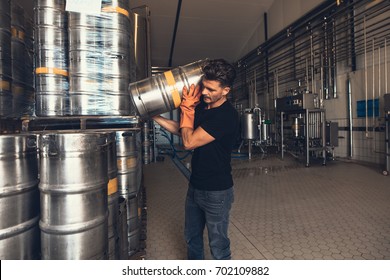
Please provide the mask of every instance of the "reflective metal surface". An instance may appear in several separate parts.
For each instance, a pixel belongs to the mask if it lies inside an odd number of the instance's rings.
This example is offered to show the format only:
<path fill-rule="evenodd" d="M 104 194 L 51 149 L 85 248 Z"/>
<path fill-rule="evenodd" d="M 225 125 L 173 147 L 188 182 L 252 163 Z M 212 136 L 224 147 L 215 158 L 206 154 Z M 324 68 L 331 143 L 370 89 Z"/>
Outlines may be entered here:
<path fill-rule="evenodd" d="M 12 109 L 13 103 L 12 104 L 13 99 L 12 92 L 12 79 L 9 77 L 4 76 L 0 76 L 0 116 L 7 116 L 11 114 L 12 113 Z"/>
<path fill-rule="evenodd" d="M 133 255 L 139 250 L 140 244 L 140 222 L 138 214 L 138 198 L 136 195 L 135 197 L 129 198 L 127 201 L 127 215 L 128 221 L 127 219 L 128 233 L 128 244 L 129 242 L 128 254 L 129 256 Z"/>
<path fill-rule="evenodd" d="M 39 145 L 40 149 L 40 182 L 39 186 L 41 199 L 41 218 L 40 222 L 42 246 L 41 245 L 42 259 L 108 259 L 108 225 L 107 221 L 108 209 L 107 186 L 108 182 L 107 165 L 107 133 L 70 131 L 44 132 L 40 137 Z"/>
<path fill-rule="evenodd" d="M 35 111 L 37 116 L 58 116 L 67 115 L 69 110 L 69 82 L 68 78 L 69 72 L 67 17 L 65 10 L 65 0 L 36 0 L 34 8 L 35 32 L 35 52 L 36 54 L 35 63 L 36 106 Z"/>
<path fill-rule="evenodd" d="M 252 140 L 257 139 L 259 135 L 258 124 L 258 118 L 256 114 L 251 112 L 244 112 L 242 116 L 241 117 L 241 135 L 242 139 L 248 140 Z"/>
<path fill-rule="evenodd" d="M 38 226 L 40 211 L 39 201 L 38 176 L 37 137 L 34 135 L 0 135 L 0 174 L 2 174 L 0 180 L 0 259 L 38 259 L 40 250 L 40 239 Z"/>
<path fill-rule="evenodd" d="M 118 186 L 120 195 L 127 199 L 137 195 L 141 181 L 141 174 L 142 170 L 141 155 L 139 152 L 139 148 L 140 144 L 137 140 L 137 133 L 139 136 L 140 132 L 138 131 L 123 130 L 121 131 L 117 131 L 116 137 L 117 153 L 118 181 Z"/>
<path fill-rule="evenodd" d="M 8 0 L 0 0 L 0 29 L 10 30 L 11 23 L 10 10 L 10 1 Z"/>
<path fill-rule="evenodd" d="M 118 219 L 119 245 L 119 250 L 120 254 L 119 258 L 122 260 L 127 260 L 128 258 L 128 237 L 127 216 L 127 201 L 124 197 L 119 197 L 119 208 Z"/>
<path fill-rule="evenodd" d="M 192 63 L 143 80 L 132 83 L 129 86 L 131 100 L 139 116 L 144 119 L 175 109 L 180 105 L 183 87 L 186 86 L 189 88 L 191 84 L 198 84 L 202 76 L 202 66 L 205 62 L 204 60 Z"/>
<path fill-rule="evenodd" d="M 107 186 L 108 202 L 108 209 L 109 213 L 108 220 L 108 249 L 109 259 L 119 259 L 119 254 L 118 223 L 119 206 L 118 202 L 119 196 L 118 188 L 117 173 L 116 150 L 116 142 L 115 140 L 116 136 L 116 132 L 107 132 L 107 143 L 108 153 L 107 151 L 108 159 L 107 157 L 108 165 L 108 177 L 109 181 Z"/>
<path fill-rule="evenodd" d="M 69 14 L 70 85 L 70 115 L 130 115 L 130 102 L 127 89 L 130 79 L 130 63 L 128 52 L 130 45 L 130 22 L 127 9 L 121 1 L 102 1 L 102 12 L 98 15 L 89 15 L 71 12 Z"/>
<path fill-rule="evenodd" d="M 11 34 L 8 30 L 2 29 L 0 29 L 0 75 L 6 75 L 4 76 L 12 77 L 11 53 Z"/>

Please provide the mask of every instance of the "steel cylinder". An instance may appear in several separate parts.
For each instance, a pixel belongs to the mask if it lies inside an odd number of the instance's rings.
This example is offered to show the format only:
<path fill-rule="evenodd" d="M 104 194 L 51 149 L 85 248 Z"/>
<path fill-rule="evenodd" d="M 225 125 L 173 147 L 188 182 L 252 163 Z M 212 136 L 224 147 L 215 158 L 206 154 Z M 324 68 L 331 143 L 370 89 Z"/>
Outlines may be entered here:
<path fill-rule="evenodd" d="M 119 206 L 118 219 L 119 245 L 119 250 L 120 254 L 119 259 L 124 260 L 128 259 L 128 236 L 127 215 L 127 201 L 124 197 L 119 197 Z"/>
<path fill-rule="evenodd" d="M 129 245 L 128 250 L 128 254 L 129 256 L 134 255 L 138 250 L 139 252 L 140 244 L 140 226 L 138 197 L 134 195 L 134 197 L 128 199 L 127 202 L 127 215 L 128 237 L 128 243 Z"/>
<path fill-rule="evenodd" d="M 252 140 L 257 139 L 259 134 L 258 125 L 258 119 L 256 114 L 251 112 L 244 112 L 242 116 L 241 117 L 241 135 L 242 139 L 248 140 Z"/>
<path fill-rule="evenodd" d="M 118 202 L 119 196 L 118 187 L 117 172 L 116 149 L 116 132 L 107 132 L 107 150 L 108 159 L 107 157 L 108 165 L 108 177 L 109 181 L 107 186 L 108 204 L 108 210 L 109 214 L 108 219 L 108 258 L 112 260 L 115 259 L 119 259 L 119 255 L 118 244 L 119 240 L 118 225 L 118 218 L 119 206 Z"/>
<path fill-rule="evenodd" d="M 38 259 L 40 254 L 40 233 L 38 225 L 40 212 L 39 200 L 38 179 L 37 137 L 34 135 L 27 135 L 20 134 L 16 135 L 0 135 L 0 174 L 2 174 L 0 180 L 0 260 L 13 259 Z"/>
<path fill-rule="evenodd" d="M 8 31 L 10 30 L 11 22 L 11 18 L 10 14 L 11 10 L 10 5 L 10 1 L 8 0 L 0 0 L 0 29 L 8 30 Z"/>
<path fill-rule="evenodd" d="M 138 140 L 139 130 L 120 130 L 122 131 L 117 131 L 116 136 L 117 159 L 118 175 L 118 187 L 120 195 L 127 199 L 137 195 L 140 183 L 142 170 L 141 155 L 139 152 L 139 148 L 140 144 Z"/>
<path fill-rule="evenodd" d="M 107 192 L 108 176 L 107 133 L 71 131 L 53 131 L 41 133 L 39 142 L 40 152 L 40 179 L 41 217 L 40 222 L 42 259 L 108 259 L 108 199 Z"/>
<path fill-rule="evenodd" d="M 141 118 L 146 119 L 162 113 L 170 111 L 178 107 L 181 102 L 182 90 L 185 85 L 188 89 L 191 84 L 197 84 L 200 82 L 202 75 L 202 67 L 206 60 L 201 60 L 187 65 L 170 70 L 158 75 L 139 81 L 130 84 L 129 89 L 133 105 Z"/>
<path fill-rule="evenodd" d="M 130 115 L 130 98 L 127 89 L 130 79 L 130 62 L 129 58 L 130 38 L 130 23 L 129 14 L 126 6 L 123 1 L 102 1 L 102 11 L 99 15 L 83 14 L 71 12 L 69 15 L 70 87 L 70 115 Z"/>
<path fill-rule="evenodd" d="M 12 79 L 10 77 L 0 76 L 0 116 L 3 117 L 7 117 L 11 115 L 13 111 L 12 109 L 13 107 L 12 83 Z"/>
<path fill-rule="evenodd" d="M 35 111 L 37 116 L 60 116 L 67 115 L 69 110 L 69 78 L 68 39 L 68 24 L 67 15 L 65 11 L 65 0 L 35 0 L 34 10 L 35 32 L 35 70 L 36 104 Z"/>
<path fill-rule="evenodd" d="M 0 29 L 0 76 L 5 75 L 3 76 L 12 77 L 12 73 L 11 54 L 11 34 L 8 30 L 2 29 Z"/>

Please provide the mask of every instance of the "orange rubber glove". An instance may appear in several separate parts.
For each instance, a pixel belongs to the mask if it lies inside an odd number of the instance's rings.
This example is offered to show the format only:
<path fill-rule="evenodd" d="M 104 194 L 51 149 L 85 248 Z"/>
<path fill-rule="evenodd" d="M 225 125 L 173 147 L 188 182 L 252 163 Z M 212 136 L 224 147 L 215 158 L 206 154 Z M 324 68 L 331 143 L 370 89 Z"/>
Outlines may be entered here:
<path fill-rule="evenodd" d="M 182 101 L 180 105 L 181 113 L 180 125 L 180 129 L 185 127 L 188 128 L 194 128 L 194 123 L 195 107 L 199 104 L 200 100 L 201 94 L 200 86 L 198 85 L 195 87 L 196 86 L 192 84 L 189 90 L 185 87 L 183 88 L 182 95 Z"/>

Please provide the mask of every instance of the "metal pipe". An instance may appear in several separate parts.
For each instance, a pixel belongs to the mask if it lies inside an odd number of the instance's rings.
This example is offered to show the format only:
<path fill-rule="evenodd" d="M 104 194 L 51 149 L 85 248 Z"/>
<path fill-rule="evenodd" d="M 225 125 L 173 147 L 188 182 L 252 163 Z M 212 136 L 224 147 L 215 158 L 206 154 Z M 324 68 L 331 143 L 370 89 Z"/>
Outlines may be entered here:
<path fill-rule="evenodd" d="M 366 125 L 365 131 L 365 135 L 367 139 L 368 136 L 368 81 L 367 74 L 368 76 L 367 69 L 367 46 L 366 27 L 366 16 L 364 16 L 363 26 L 364 36 L 364 62 L 365 82 L 365 127 Z"/>
<path fill-rule="evenodd" d="M 347 82 L 347 89 L 348 103 L 348 107 L 349 133 L 349 157 L 352 158 L 353 156 L 353 127 L 352 108 L 352 99 L 351 86 L 351 82 L 349 77 L 348 75 Z"/>
<path fill-rule="evenodd" d="M 332 62 L 332 67 L 333 71 L 332 72 L 333 90 L 333 98 L 337 98 L 337 52 L 336 54 L 337 47 L 337 43 L 336 45 L 337 40 L 336 33 L 336 26 L 335 19 L 333 19 L 333 40 L 332 55 L 333 53 Z"/>
<path fill-rule="evenodd" d="M 388 93 L 388 86 L 387 81 L 388 83 L 387 79 L 388 73 L 387 75 L 388 71 L 387 73 L 388 68 L 387 68 L 388 63 L 387 58 L 387 42 L 385 37 L 384 42 L 384 53 L 385 69 L 385 92 Z"/>
<path fill-rule="evenodd" d="M 172 67 L 172 62 L 174 50 L 175 45 L 176 41 L 176 37 L 177 33 L 178 25 L 180 17 L 181 10 L 182 0 L 178 0 L 178 3 L 176 15 L 174 29 L 173 34 L 170 51 L 169 61 L 168 65 L 170 66 L 168 67 Z"/>

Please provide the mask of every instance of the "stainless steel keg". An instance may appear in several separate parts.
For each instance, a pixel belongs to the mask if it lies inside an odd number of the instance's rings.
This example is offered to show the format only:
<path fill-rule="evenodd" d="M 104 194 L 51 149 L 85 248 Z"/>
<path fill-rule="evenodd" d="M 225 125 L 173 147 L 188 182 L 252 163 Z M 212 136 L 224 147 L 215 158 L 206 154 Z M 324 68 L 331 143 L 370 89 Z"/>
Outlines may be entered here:
<path fill-rule="evenodd" d="M 108 177 L 107 133 L 71 131 L 56 131 L 43 133 L 40 137 L 39 145 L 40 149 L 40 178 L 41 216 L 40 223 L 42 246 L 41 245 L 42 259 L 107 259 L 108 255 L 108 205 L 107 191 Z"/>
<path fill-rule="evenodd" d="M 181 102 L 182 90 L 185 85 L 188 89 L 193 84 L 197 85 L 200 81 L 202 76 L 202 67 L 207 60 L 201 60 L 163 73 L 131 84 L 129 86 L 131 100 L 138 114 L 141 118 L 146 119 L 162 113 L 167 112 L 179 107 Z"/>
<path fill-rule="evenodd" d="M 65 8 L 66 0 L 34 0 L 34 6 L 37 7 L 45 7 L 52 8 L 56 9 L 65 10 Z"/>
<path fill-rule="evenodd" d="M 38 225 L 40 212 L 39 200 L 38 179 L 37 137 L 33 135 L 16 134 L 18 135 L 0 135 L 0 174 L 2 174 L 0 180 L 0 259 L 38 259 L 40 254 L 40 234 Z"/>
<path fill-rule="evenodd" d="M 8 0 L 0 0 L 0 29 L 10 30 L 11 22 L 10 11 L 11 13 L 10 6 L 10 1 Z"/>
<path fill-rule="evenodd" d="M 65 0 L 35 0 L 34 12 L 35 28 L 35 76 L 36 98 L 35 112 L 37 116 L 58 116 L 67 115 L 69 110 L 69 72 L 67 19 L 67 15 L 65 11 Z"/>
<path fill-rule="evenodd" d="M 128 258 L 128 236 L 127 215 L 127 201 L 124 197 L 119 197 L 119 205 L 118 222 L 119 240 L 118 245 L 118 250 L 120 253 L 120 259 L 123 260 L 127 260 Z"/>
<path fill-rule="evenodd" d="M 69 70 L 70 76 L 70 88 L 69 92 L 70 98 L 70 114 L 75 115 L 130 115 L 130 99 L 127 88 L 130 81 L 129 73 L 130 71 L 130 63 L 128 53 L 130 45 L 130 22 L 127 9 L 123 1 L 102 1 L 102 13 L 98 15 L 89 15 L 69 12 L 70 66 Z"/>
<path fill-rule="evenodd" d="M 11 115 L 12 113 L 13 102 L 12 87 L 12 79 L 9 77 L 4 76 L 0 76 L 0 116 L 2 116 L 6 117 Z"/>
<path fill-rule="evenodd" d="M 139 251 L 140 245 L 140 225 L 138 201 L 138 197 L 134 195 L 134 197 L 128 199 L 127 202 L 127 215 L 128 221 L 127 219 L 128 233 L 128 244 L 129 242 L 128 254 L 129 256 L 133 255 L 137 252 Z"/>
<path fill-rule="evenodd" d="M 0 75 L 3 75 L 8 77 L 12 77 L 12 73 L 11 54 L 11 34 L 8 30 L 0 29 Z"/>
<path fill-rule="evenodd" d="M 116 149 L 116 132 L 107 132 L 107 140 L 108 156 L 107 160 L 108 162 L 108 177 L 109 181 L 107 186 L 108 204 L 108 209 L 109 213 L 108 220 L 108 259 L 119 259 L 118 240 L 118 226 L 119 196 L 118 187 L 117 172 Z"/>
<path fill-rule="evenodd" d="M 64 28 L 67 26 L 67 18 L 65 10 L 61 8 L 47 7 L 43 6 L 36 6 L 34 9 L 34 16 L 35 24 L 40 27 L 49 26 L 47 27 Z"/>
<path fill-rule="evenodd" d="M 138 150 L 137 133 L 140 134 L 139 130 L 121 130 L 116 133 L 117 156 L 118 178 L 118 186 L 120 195 L 127 199 L 137 195 L 138 191 L 139 180 L 139 173 L 142 167 L 142 164 L 140 158 L 141 156 Z"/>

